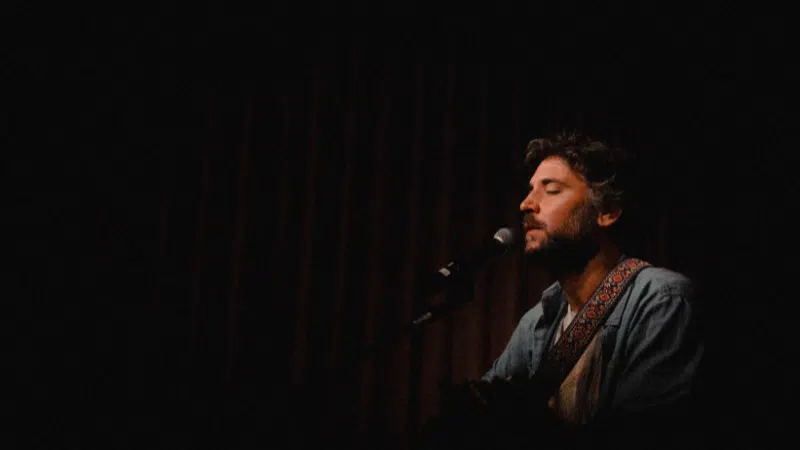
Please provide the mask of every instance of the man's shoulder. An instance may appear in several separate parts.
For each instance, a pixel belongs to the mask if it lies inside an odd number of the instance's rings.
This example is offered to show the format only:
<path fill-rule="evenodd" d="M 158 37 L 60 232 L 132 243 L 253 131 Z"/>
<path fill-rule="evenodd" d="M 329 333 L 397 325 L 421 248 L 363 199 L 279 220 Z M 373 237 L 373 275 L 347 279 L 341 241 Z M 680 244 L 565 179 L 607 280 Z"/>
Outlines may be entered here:
<path fill-rule="evenodd" d="M 632 282 L 630 288 L 630 294 L 627 298 L 627 306 L 622 310 L 627 311 L 626 315 L 633 314 L 629 317 L 637 317 L 647 314 L 664 314 L 668 312 L 685 311 L 693 304 L 696 290 L 693 281 L 686 275 L 678 271 L 664 267 L 650 266 L 641 270 L 641 271 Z"/>
<path fill-rule="evenodd" d="M 692 296 L 695 287 L 692 280 L 685 274 L 669 268 L 657 266 L 648 266 L 640 271 L 640 272 L 632 282 L 633 288 L 640 290 L 644 293 L 667 294 L 674 294 L 684 296 Z"/>

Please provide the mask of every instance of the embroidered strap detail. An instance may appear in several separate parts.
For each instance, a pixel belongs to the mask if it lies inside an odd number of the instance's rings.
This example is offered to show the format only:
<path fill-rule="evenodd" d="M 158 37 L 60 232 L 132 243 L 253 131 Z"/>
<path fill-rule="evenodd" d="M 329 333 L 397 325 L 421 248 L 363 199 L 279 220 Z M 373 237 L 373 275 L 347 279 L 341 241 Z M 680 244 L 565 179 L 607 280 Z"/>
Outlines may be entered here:
<path fill-rule="evenodd" d="M 592 339 L 596 331 L 608 315 L 620 294 L 639 271 L 651 265 L 637 258 L 628 258 L 621 262 L 609 273 L 561 336 L 556 344 L 549 350 L 542 365 L 540 374 L 551 388 L 556 389 L 572 369 Z"/>

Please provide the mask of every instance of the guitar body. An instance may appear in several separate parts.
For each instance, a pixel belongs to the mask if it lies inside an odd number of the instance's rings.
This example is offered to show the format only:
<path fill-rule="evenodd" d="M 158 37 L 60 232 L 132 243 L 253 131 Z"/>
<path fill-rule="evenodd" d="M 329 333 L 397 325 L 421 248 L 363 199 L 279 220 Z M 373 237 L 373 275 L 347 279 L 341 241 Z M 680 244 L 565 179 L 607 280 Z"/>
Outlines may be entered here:
<path fill-rule="evenodd" d="M 492 382 L 474 381 L 447 386 L 443 389 L 439 415 L 425 425 L 415 449 L 422 450 L 471 450 L 524 448 L 533 445 L 538 449 L 554 447 L 564 448 L 564 441 L 568 436 L 567 427 L 555 416 L 547 405 L 545 391 L 532 380 L 516 381 L 497 380 Z"/>

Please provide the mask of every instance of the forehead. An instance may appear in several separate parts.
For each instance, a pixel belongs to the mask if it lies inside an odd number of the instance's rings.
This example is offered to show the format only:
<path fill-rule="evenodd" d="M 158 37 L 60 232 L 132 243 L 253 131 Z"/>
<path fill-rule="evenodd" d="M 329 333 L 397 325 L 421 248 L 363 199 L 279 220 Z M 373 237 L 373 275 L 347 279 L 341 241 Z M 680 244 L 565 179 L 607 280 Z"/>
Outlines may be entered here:
<path fill-rule="evenodd" d="M 548 157 L 541 162 L 532 176 L 529 183 L 533 185 L 545 179 L 556 180 L 569 184 L 582 183 L 583 181 L 579 174 L 573 171 L 565 160 L 559 157 Z"/>

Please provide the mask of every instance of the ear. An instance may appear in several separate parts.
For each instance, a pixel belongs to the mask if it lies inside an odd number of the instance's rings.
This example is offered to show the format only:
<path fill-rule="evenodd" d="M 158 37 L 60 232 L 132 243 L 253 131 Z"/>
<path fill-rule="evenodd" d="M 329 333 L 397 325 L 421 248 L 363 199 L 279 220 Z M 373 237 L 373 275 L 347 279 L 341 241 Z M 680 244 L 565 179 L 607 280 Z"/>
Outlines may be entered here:
<path fill-rule="evenodd" d="M 608 210 L 601 213 L 597 216 L 597 224 L 601 227 L 606 228 L 611 226 L 618 220 L 622 213 L 622 209 L 618 206 L 613 206 Z"/>

